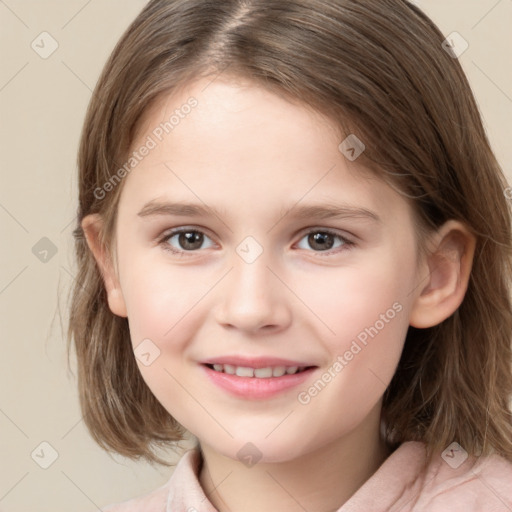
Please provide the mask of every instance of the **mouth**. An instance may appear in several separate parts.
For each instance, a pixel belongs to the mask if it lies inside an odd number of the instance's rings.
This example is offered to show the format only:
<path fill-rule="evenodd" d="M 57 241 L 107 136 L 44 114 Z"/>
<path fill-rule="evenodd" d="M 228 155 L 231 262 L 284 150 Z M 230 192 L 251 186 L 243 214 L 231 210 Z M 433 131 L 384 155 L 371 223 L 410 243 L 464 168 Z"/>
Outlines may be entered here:
<path fill-rule="evenodd" d="M 260 367 L 256 368 L 248 366 L 238 366 L 230 364 L 204 364 L 210 369 L 216 372 L 223 373 L 240 377 L 263 379 L 276 378 L 288 375 L 294 375 L 308 370 L 315 367 L 313 366 L 285 366 L 281 365 L 275 366 Z"/>
<path fill-rule="evenodd" d="M 216 387 L 236 398 L 247 400 L 267 400 L 278 396 L 299 386 L 305 386 L 309 380 L 314 378 L 318 366 L 305 365 L 304 362 L 267 358 L 251 359 L 236 357 L 225 358 L 207 361 L 200 364 L 208 380 Z"/>

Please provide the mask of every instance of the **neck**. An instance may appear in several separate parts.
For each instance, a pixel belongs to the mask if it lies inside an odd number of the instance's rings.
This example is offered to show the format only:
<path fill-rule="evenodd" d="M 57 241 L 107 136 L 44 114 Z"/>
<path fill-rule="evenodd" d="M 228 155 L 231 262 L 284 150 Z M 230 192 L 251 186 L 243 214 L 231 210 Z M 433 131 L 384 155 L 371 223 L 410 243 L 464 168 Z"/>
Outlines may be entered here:
<path fill-rule="evenodd" d="M 342 506 L 378 468 L 391 452 L 380 436 L 380 404 L 369 415 L 362 424 L 346 435 L 292 460 L 275 463 L 260 463 L 248 468 L 238 461 L 222 455 L 209 446 L 202 443 L 203 462 L 199 477 L 201 485 L 207 497 L 219 512 L 231 512 L 241 510 L 252 512 L 264 510 L 285 510 L 289 512 L 302 512 L 306 510 L 314 510 L 320 512 L 334 512 Z"/>

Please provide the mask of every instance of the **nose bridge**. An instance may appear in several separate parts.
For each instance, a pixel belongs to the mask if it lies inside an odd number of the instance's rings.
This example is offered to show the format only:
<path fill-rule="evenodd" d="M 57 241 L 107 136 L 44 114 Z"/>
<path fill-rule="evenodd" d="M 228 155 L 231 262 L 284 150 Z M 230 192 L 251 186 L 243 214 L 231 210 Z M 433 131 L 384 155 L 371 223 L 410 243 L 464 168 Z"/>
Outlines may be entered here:
<path fill-rule="evenodd" d="M 286 299 L 284 287 L 269 268 L 272 264 L 269 251 L 265 251 L 261 245 L 257 247 L 254 240 L 245 240 L 237 248 L 232 260 L 232 270 L 227 277 L 221 291 L 218 321 L 223 324 L 247 330 L 256 330 L 262 327 L 283 327 L 289 322 L 290 313 Z"/>
<path fill-rule="evenodd" d="M 266 298 L 270 299 L 272 288 L 270 281 L 271 273 L 268 267 L 272 265 L 266 253 L 263 253 L 256 258 L 248 260 L 238 254 L 233 259 L 232 293 L 238 295 L 250 297 L 268 295 Z"/>

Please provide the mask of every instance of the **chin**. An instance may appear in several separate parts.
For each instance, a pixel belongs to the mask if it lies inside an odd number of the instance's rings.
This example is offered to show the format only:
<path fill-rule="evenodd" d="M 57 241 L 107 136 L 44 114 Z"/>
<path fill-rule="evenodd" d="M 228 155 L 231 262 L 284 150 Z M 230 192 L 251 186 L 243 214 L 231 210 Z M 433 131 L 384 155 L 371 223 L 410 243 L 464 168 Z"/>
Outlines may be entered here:
<path fill-rule="evenodd" d="M 301 445 L 288 436 L 286 440 L 277 436 L 272 440 L 258 440 L 247 435 L 245 435 L 230 440 L 228 444 L 221 445 L 217 442 L 210 445 L 214 451 L 224 456 L 241 462 L 248 467 L 256 464 L 267 463 L 282 463 L 291 461 L 304 454 L 308 451 L 306 447 Z"/>

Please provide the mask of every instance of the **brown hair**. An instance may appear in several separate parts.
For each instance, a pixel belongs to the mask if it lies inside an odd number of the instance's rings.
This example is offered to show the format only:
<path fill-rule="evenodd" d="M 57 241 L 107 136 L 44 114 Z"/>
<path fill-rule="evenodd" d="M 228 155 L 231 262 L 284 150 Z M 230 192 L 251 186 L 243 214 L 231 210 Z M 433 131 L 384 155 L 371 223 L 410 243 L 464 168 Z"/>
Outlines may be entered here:
<path fill-rule="evenodd" d="M 75 235 L 78 272 L 73 292 L 68 337 L 68 351 L 73 340 L 77 355 L 79 392 L 83 418 L 94 439 L 103 447 L 129 457 L 167 464 L 153 452 L 153 447 L 181 439 L 185 431 L 158 402 L 141 377 L 132 350 L 127 320 L 111 314 L 101 274 L 79 226 L 85 215 L 98 212 L 105 220 L 102 241 L 109 254 L 113 254 L 116 212 L 123 181 L 103 198 L 96 193 L 115 173 L 127 157 L 144 114 L 160 98 L 199 77 L 227 71 L 234 77 L 246 77 L 275 93 L 304 104 L 334 120 L 344 133 L 356 133 L 367 147 L 360 160 L 411 200 L 420 228 L 420 250 L 424 234 L 453 218 L 466 224 L 478 240 L 466 297 L 456 312 L 438 326 L 425 329 L 409 328 L 399 366 L 384 396 L 383 410 L 390 447 L 411 439 L 426 442 L 428 457 L 456 440 L 470 455 L 497 453 L 512 461 L 512 423 L 509 402 L 512 393 L 511 350 L 512 312 L 510 291 L 512 270 L 511 210 L 503 191 L 507 184 L 488 142 L 474 97 L 458 60 L 441 48 L 444 37 L 427 15 L 403 0 L 152 0 L 123 34 L 103 70 L 88 108 L 79 149 L 79 206 Z"/>

